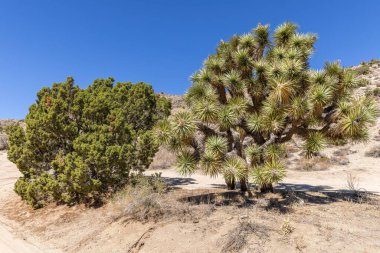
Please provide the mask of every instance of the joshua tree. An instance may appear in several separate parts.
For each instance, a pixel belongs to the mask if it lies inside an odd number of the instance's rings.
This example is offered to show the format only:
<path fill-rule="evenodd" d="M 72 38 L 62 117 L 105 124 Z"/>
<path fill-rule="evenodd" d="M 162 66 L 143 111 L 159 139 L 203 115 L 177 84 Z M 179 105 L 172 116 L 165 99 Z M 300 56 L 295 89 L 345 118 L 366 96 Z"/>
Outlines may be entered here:
<path fill-rule="evenodd" d="M 362 141 L 368 138 L 367 125 L 375 119 L 376 108 L 371 98 L 354 97 L 353 90 L 357 83 L 354 73 L 336 63 L 327 63 L 322 71 L 313 71 L 309 69 L 309 61 L 317 35 L 298 33 L 296 24 L 285 23 L 277 27 L 270 39 L 269 25 L 259 25 L 250 33 L 239 36 L 234 36 L 227 42 L 221 40 L 215 53 L 206 59 L 202 68 L 192 76 L 192 84 L 185 97 L 189 109 L 177 113 L 157 124 L 156 133 L 158 139 L 177 154 L 177 167 L 180 174 L 190 174 L 199 168 L 212 177 L 222 173 L 229 189 L 235 188 L 235 182 L 240 181 L 241 190 L 247 190 L 249 175 L 261 191 L 272 191 L 272 183 L 277 183 L 285 177 L 285 169 L 280 159 L 284 151 L 284 143 L 290 141 L 295 134 L 304 140 L 303 147 L 307 158 L 317 154 L 327 141 L 345 140 Z"/>

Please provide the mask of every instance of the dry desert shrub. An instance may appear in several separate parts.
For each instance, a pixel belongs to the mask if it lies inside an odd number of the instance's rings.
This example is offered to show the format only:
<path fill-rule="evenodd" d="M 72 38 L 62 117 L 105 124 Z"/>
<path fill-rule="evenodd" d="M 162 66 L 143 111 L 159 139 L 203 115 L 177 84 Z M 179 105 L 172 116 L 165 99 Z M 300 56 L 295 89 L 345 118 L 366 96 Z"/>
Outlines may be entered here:
<path fill-rule="evenodd" d="M 333 156 L 330 158 L 331 162 L 332 162 L 339 165 L 345 165 L 349 164 L 349 159 L 345 156 L 356 153 L 358 152 L 354 150 L 352 150 L 348 147 L 343 147 L 345 148 L 341 148 L 333 152 Z"/>
<path fill-rule="evenodd" d="M 357 153 L 357 151 L 352 150 L 348 147 L 343 147 L 345 148 L 341 148 L 333 152 L 333 155 L 336 156 L 344 156 L 352 154 Z"/>
<path fill-rule="evenodd" d="M 380 145 L 376 146 L 373 147 L 365 153 L 365 156 L 369 157 L 373 157 L 378 158 L 380 157 Z"/>
<path fill-rule="evenodd" d="M 331 165 L 331 161 L 326 157 L 317 156 L 307 159 L 309 158 L 302 158 L 299 162 L 299 166 L 297 166 L 297 169 L 303 171 L 316 171 L 327 170 Z"/>
<path fill-rule="evenodd" d="M 345 156 L 334 156 L 330 158 L 330 161 L 333 163 L 340 165 L 345 165 L 349 164 L 349 159 Z"/>
<path fill-rule="evenodd" d="M 215 205 L 191 205 L 191 203 L 180 201 L 179 200 L 187 194 L 186 191 L 181 190 L 169 189 L 162 178 L 160 174 L 156 173 L 155 175 L 148 177 L 139 175 L 133 178 L 131 184 L 127 186 L 113 197 L 113 203 L 116 208 L 116 213 L 113 218 L 117 220 L 122 218 L 136 220 L 142 222 L 146 222 L 150 221 L 157 222 L 161 220 L 170 219 L 179 220 L 183 222 L 188 221 L 198 222 L 203 217 L 208 216 L 214 211 Z"/>
<path fill-rule="evenodd" d="M 347 187 L 351 193 L 352 195 L 353 196 L 349 196 L 348 200 L 357 203 L 370 203 L 371 201 L 371 197 L 369 193 L 368 193 L 366 189 L 360 187 L 359 184 L 359 178 L 356 176 L 350 173 L 347 176 Z"/>
<path fill-rule="evenodd" d="M 268 229 L 262 225 L 256 224 L 251 221 L 241 221 L 243 222 L 239 222 L 238 226 L 234 229 L 230 230 L 228 234 L 221 252 L 225 253 L 230 252 L 240 252 L 241 249 L 247 244 L 248 240 L 247 240 L 249 235 L 254 234 L 258 236 L 260 238 L 266 236 L 268 236 L 267 231 Z"/>
<path fill-rule="evenodd" d="M 350 172 L 347 176 L 347 186 L 350 191 L 354 192 L 358 192 L 359 190 L 359 182 L 358 177 L 353 175 Z"/>
<path fill-rule="evenodd" d="M 359 79 L 358 83 L 358 87 L 365 87 L 369 85 L 370 83 L 370 81 L 366 79 L 362 78 L 363 79 Z"/>
<path fill-rule="evenodd" d="M 131 184 L 128 184 L 124 189 L 120 191 L 115 195 L 113 200 L 115 205 L 119 211 L 116 218 L 120 218 L 124 216 L 127 216 L 139 221 L 156 220 L 163 215 L 163 209 L 162 194 L 166 191 L 166 186 L 163 180 L 158 175 L 150 177 L 146 177 L 140 175 L 134 176 L 131 180 Z"/>
<path fill-rule="evenodd" d="M 287 218 L 285 218 L 282 225 L 281 226 L 281 231 L 283 236 L 286 236 L 293 232 L 295 228 L 291 225 L 289 217 Z"/>

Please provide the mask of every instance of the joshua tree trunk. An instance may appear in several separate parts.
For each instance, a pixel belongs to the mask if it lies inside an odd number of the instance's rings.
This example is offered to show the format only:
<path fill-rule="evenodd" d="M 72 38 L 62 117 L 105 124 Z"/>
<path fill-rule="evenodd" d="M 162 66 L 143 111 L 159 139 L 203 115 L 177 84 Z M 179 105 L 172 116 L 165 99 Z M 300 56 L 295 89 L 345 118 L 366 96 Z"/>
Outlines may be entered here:
<path fill-rule="evenodd" d="M 234 178 L 232 181 L 226 180 L 225 181 L 227 185 L 228 190 L 234 190 L 236 185 Z"/>
<path fill-rule="evenodd" d="M 240 181 L 240 187 L 241 191 L 246 192 L 244 191 L 248 191 L 248 183 L 246 179 L 246 178 L 242 179 Z"/>
<path fill-rule="evenodd" d="M 260 192 L 264 193 L 269 192 L 273 192 L 273 185 L 270 183 L 266 184 L 265 184 L 261 186 L 260 187 Z"/>

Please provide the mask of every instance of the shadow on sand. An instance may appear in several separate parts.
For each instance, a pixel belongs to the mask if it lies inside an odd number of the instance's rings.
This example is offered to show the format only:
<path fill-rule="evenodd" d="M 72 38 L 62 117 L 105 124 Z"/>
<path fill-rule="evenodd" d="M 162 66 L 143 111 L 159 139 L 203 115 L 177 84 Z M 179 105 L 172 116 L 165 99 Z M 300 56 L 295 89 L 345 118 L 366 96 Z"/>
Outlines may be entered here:
<path fill-rule="evenodd" d="M 198 189 L 194 191 L 190 191 L 186 196 L 182 196 L 178 200 L 196 205 L 205 204 L 211 204 L 217 206 L 235 206 L 243 208 L 262 208 L 268 210 L 276 210 L 282 213 L 286 213 L 290 211 L 293 205 L 297 204 L 301 205 L 312 204 L 324 205 L 340 201 L 349 201 L 357 203 L 369 202 L 369 201 L 374 195 L 373 193 L 364 191 L 334 190 L 328 186 L 316 186 L 304 184 L 280 184 L 275 188 L 273 193 L 262 193 L 252 190 L 248 192 L 244 193 L 238 190 L 232 190 L 210 189 L 204 190 Z"/>

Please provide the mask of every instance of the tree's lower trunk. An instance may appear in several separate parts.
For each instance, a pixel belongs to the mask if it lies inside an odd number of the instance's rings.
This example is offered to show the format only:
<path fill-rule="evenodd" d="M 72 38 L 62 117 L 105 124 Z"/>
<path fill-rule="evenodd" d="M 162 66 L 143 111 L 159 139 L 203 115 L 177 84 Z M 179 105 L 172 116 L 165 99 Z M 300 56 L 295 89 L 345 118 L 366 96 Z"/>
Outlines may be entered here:
<path fill-rule="evenodd" d="M 241 191 L 245 192 L 248 191 L 248 183 L 246 179 L 244 178 L 245 179 L 241 179 L 240 182 L 240 187 Z"/>
<path fill-rule="evenodd" d="M 226 180 L 225 181 L 227 185 L 228 190 L 234 190 L 236 185 L 234 178 L 232 181 Z"/>
<path fill-rule="evenodd" d="M 273 192 L 273 185 L 269 183 L 270 184 L 265 184 L 261 186 L 260 187 L 260 192 L 264 193 L 269 192 Z"/>

